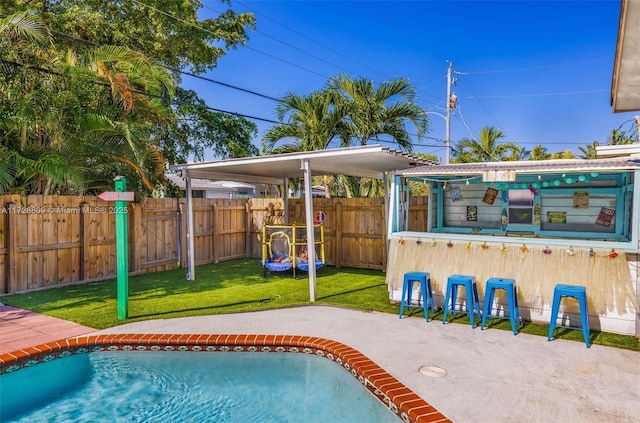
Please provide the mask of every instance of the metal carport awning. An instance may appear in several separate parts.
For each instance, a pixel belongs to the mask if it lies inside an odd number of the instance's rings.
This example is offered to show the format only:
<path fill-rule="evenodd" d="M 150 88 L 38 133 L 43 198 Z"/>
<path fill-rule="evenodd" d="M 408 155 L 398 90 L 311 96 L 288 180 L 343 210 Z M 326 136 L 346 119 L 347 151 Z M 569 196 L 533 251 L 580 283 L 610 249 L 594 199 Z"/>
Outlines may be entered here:
<path fill-rule="evenodd" d="M 366 145 L 364 146 L 296 153 L 290 153 L 176 165 L 170 167 L 171 170 L 181 172 L 186 181 L 187 213 L 187 243 L 188 267 L 187 280 L 195 280 L 195 268 L 193 214 L 191 182 L 192 178 L 223 180 L 252 183 L 260 183 L 287 186 L 288 179 L 304 177 L 304 185 L 308 250 L 310 263 L 315 263 L 313 212 L 311 176 L 342 175 L 380 179 L 386 179 L 387 172 L 431 163 L 411 154 L 401 152 L 377 145 Z M 315 301 L 316 271 L 315 266 L 309 266 L 310 301 Z M 285 210 L 287 206 L 287 195 L 285 195 Z"/>

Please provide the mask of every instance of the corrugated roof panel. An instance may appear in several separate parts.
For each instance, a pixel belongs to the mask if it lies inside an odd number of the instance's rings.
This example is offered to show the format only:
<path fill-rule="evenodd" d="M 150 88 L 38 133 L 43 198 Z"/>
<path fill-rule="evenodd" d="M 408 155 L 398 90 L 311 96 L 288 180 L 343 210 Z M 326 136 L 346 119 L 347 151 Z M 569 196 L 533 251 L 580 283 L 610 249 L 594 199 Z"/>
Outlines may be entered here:
<path fill-rule="evenodd" d="M 486 171 L 492 170 L 503 171 L 512 170 L 519 174 L 557 173 L 562 172 L 584 172 L 591 171 L 610 172 L 640 169 L 640 158 L 626 157 L 619 158 L 588 160 L 554 160 L 532 161 L 515 161 L 455 164 L 432 166 L 420 166 L 395 172 L 401 176 L 419 176 L 428 175 L 432 176 L 443 175 L 466 175 L 481 174 Z"/>

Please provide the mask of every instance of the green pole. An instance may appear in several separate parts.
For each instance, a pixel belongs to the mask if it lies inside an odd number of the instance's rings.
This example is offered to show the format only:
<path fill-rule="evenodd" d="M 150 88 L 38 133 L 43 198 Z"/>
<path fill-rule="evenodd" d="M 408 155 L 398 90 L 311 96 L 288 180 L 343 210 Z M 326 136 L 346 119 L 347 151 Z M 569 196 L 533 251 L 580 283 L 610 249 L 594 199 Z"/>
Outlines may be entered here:
<path fill-rule="evenodd" d="M 126 320 L 128 317 L 128 248 L 127 223 L 127 201 L 115 201 L 116 230 L 116 248 L 117 270 L 117 286 L 118 320 Z M 116 192 L 126 192 L 126 177 L 118 177 L 114 179 Z"/>

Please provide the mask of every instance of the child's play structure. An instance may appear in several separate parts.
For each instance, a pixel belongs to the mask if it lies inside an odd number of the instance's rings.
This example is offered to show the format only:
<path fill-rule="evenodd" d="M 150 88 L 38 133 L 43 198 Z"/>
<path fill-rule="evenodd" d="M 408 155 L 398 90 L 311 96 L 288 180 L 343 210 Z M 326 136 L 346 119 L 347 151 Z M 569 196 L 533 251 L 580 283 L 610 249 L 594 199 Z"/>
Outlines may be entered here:
<path fill-rule="evenodd" d="M 306 226 L 301 226 L 295 225 L 264 225 L 262 237 L 262 257 L 261 262 L 265 278 L 268 271 L 275 272 L 283 272 L 292 269 L 294 277 L 296 269 L 308 272 L 309 268 L 306 233 Z M 322 224 L 314 225 L 315 265 L 316 269 L 321 269 L 325 264 L 324 237 L 324 228 Z"/>

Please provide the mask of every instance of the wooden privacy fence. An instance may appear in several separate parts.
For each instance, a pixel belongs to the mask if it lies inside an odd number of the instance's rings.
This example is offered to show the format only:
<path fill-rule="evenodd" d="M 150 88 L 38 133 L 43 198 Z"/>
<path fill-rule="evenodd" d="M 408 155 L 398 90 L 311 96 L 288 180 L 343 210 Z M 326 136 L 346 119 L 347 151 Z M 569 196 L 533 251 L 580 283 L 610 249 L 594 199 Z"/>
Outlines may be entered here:
<path fill-rule="evenodd" d="M 105 202 L 95 197 L 71 196 L 34 196 L 0 195 L 0 295 L 113 278 L 116 274 L 115 220 L 117 210 L 114 203 Z M 284 201 L 277 198 L 246 199 L 193 199 L 195 260 L 198 265 L 245 257 L 261 258 L 261 231 L 264 223 L 284 223 Z M 339 267 L 382 269 L 386 268 L 386 243 L 385 238 L 386 218 L 382 199 L 314 199 L 314 210 L 325 212 L 325 251 L 327 263 Z M 131 275 L 186 267 L 187 255 L 185 199 L 146 199 L 139 203 L 128 204 L 129 268 Z M 409 230 L 426 231 L 427 220 L 426 197 L 411 197 Z M 305 224 L 304 199 L 291 199 L 289 203 L 289 223 Z M 261 272 L 256 259 L 256 272 Z"/>

